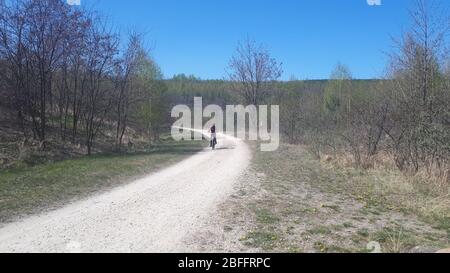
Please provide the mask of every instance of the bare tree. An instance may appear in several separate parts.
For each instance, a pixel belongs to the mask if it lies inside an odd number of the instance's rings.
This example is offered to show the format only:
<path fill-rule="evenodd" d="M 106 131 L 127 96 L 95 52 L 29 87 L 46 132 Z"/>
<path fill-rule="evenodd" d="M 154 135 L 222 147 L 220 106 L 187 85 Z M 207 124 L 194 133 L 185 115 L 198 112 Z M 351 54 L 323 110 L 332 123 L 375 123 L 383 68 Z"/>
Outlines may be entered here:
<path fill-rule="evenodd" d="M 72 141 L 75 142 L 77 127 L 79 120 L 79 110 L 82 96 L 78 96 L 79 92 L 84 93 L 83 83 L 85 78 L 85 73 L 83 73 L 83 54 L 85 54 L 88 29 L 92 27 L 90 18 L 86 15 L 80 12 L 74 12 L 71 17 L 70 24 L 67 28 L 71 32 L 63 49 L 63 55 L 60 62 L 59 68 L 54 79 L 55 90 L 54 94 L 56 102 L 57 110 L 56 114 L 59 121 L 60 134 L 61 140 L 65 141 L 68 128 L 72 125 Z"/>
<path fill-rule="evenodd" d="M 97 136 L 115 139 L 117 146 L 121 146 L 126 130 L 131 126 L 148 128 L 140 122 L 129 123 L 132 117 L 136 117 L 142 106 L 136 103 L 144 101 L 149 104 L 148 97 L 152 98 L 152 111 L 146 111 L 152 114 L 152 128 L 158 128 L 160 120 L 155 112 L 162 112 L 158 107 L 165 107 L 159 95 L 153 94 L 152 85 L 155 79 L 161 80 L 163 76 L 152 77 L 151 71 L 160 72 L 142 46 L 142 37 L 135 33 L 131 35 L 129 46 L 120 59 L 118 55 L 118 35 L 107 30 L 105 21 L 86 10 L 72 7 L 62 0 L 16 0 L 0 1 L 0 86 L 6 105 L 17 111 L 17 116 L 26 139 L 30 130 L 34 139 L 39 141 L 41 147 L 57 138 L 64 143 L 70 131 L 73 145 L 80 140 L 84 142 L 90 155 Z M 164 92 L 162 81 L 157 89 Z M 134 128 L 138 131 L 143 128 Z"/>
<path fill-rule="evenodd" d="M 117 75 L 118 92 L 115 98 L 117 127 L 116 125 L 116 142 L 117 148 L 121 147 L 123 142 L 123 138 L 127 128 L 130 115 L 130 107 L 136 103 L 137 91 L 134 85 L 136 81 L 137 74 L 139 71 L 139 64 L 146 54 L 143 44 L 141 35 L 133 31 L 130 35 L 128 46 L 120 65 L 119 64 Z"/>
<path fill-rule="evenodd" d="M 0 43 L 0 57 L 4 62 L 4 68 L 0 76 L 5 86 L 5 88 L 9 90 L 11 103 L 17 111 L 17 116 L 22 128 L 24 135 L 27 136 L 25 121 L 25 117 L 27 114 L 31 116 L 35 119 L 34 111 L 31 111 L 30 106 L 31 104 L 28 95 L 29 91 L 27 78 L 29 67 L 28 65 L 25 41 L 26 17 L 20 14 L 24 9 L 24 3 L 17 1 L 8 6 L 3 0 L 0 4 Z"/>
<path fill-rule="evenodd" d="M 87 75 L 86 92 L 84 96 L 84 108 L 82 112 L 85 124 L 85 142 L 88 150 L 88 154 L 91 155 L 94 141 L 99 132 L 105 124 L 105 120 L 112 106 L 116 86 L 112 83 L 111 78 L 116 67 L 117 63 L 114 58 L 117 53 L 118 40 L 116 36 L 106 32 L 104 27 L 98 28 L 91 28 L 87 44 L 86 71 Z"/>
<path fill-rule="evenodd" d="M 243 96 L 247 104 L 258 105 L 263 102 L 272 83 L 280 78 L 282 74 L 282 64 L 277 62 L 270 54 L 268 50 L 261 45 L 256 44 L 256 42 L 247 38 L 244 42 L 240 42 L 236 50 L 235 54 L 231 59 L 229 65 L 229 79 L 236 85 L 237 89 Z"/>
<path fill-rule="evenodd" d="M 55 0 L 31 1 L 17 0 L 10 2 L 1 4 L 2 14 L 0 18 L 1 23 L 0 30 L 0 54 L 8 63 L 8 70 L 5 77 L 10 89 L 14 91 L 14 102 L 20 119 L 24 122 L 29 116 L 31 120 L 34 137 L 42 142 L 46 141 L 46 132 L 48 120 L 56 106 L 54 99 L 54 78 L 64 62 L 64 58 L 77 42 L 78 33 L 76 29 L 80 24 L 80 13 L 69 8 L 63 1 Z"/>
<path fill-rule="evenodd" d="M 386 132 L 391 138 L 395 152 L 397 166 L 401 169 L 406 169 L 416 172 L 423 166 L 441 165 L 444 161 L 448 161 L 449 150 L 446 144 L 450 142 L 448 130 L 443 123 L 445 114 L 448 110 L 449 91 L 445 85 L 445 76 L 444 71 L 446 48 L 445 48 L 450 28 L 450 19 L 446 13 L 441 13 L 442 9 L 435 5 L 437 2 L 433 1 L 417 0 L 416 10 L 412 11 L 413 25 L 411 30 L 404 35 L 402 40 L 397 43 L 399 47 L 398 53 L 392 55 L 391 76 L 393 78 L 390 96 L 390 101 L 393 105 L 389 114 L 392 125 L 392 130 Z"/>

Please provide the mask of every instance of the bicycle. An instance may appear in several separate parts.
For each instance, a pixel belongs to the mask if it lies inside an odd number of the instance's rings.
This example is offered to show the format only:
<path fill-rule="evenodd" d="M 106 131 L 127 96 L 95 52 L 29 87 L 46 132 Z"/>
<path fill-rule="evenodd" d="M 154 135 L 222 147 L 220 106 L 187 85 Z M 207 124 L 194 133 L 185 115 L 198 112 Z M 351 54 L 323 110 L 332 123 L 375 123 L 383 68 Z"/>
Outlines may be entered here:
<path fill-rule="evenodd" d="M 213 149 L 211 150 L 215 150 L 215 148 L 217 144 L 217 138 L 215 133 L 213 133 L 211 134 L 210 147 Z"/>

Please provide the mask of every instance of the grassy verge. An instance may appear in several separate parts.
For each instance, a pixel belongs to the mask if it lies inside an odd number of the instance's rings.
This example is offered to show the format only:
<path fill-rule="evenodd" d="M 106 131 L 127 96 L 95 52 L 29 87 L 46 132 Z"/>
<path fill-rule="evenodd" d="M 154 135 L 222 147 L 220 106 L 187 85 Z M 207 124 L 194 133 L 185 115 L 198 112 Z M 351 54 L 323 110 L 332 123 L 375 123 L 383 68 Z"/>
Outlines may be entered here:
<path fill-rule="evenodd" d="M 432 251 L 450 246 L 449 218 L 450 208 L 447 196 L 437 196 L 423 191 L 413 183 L 396 171 L 382 170 L 364 171 L 338 167 L 329 163 L 318 161 L 301 146 L 282 145 L 277 152 L 269 153 L 260 152 L 255 149 L 252 170 L 255 175 L 251 183 L 244 183 L 240 190 L 242 197 L 236 195 L 236 210 L 241 210 L 241 219 L 251 219 L 242 230 L 244 234 L 239 240 L 243 245 L 257 250 L 287 252 L 369 252 L 368 244 L 373 241 L 380 243 L 382 252 Z M 232 227 L 238 223 L 227 222 L 226 225 Z"/>
<path fill-rule="evenodd" d="M 25 215 L 36 213 L 46 209 L 56 208 L 67 203 L 111 188 L 131 181 L 143 175 L 153 172 L 183 159 L 203 149 L 204 142 L 176 142 L 168 140 L 145 151 L 123 154 L 110 154 L 87 157 L 28 167 L 0 171 L 0 223 L 11 221 Z"/>

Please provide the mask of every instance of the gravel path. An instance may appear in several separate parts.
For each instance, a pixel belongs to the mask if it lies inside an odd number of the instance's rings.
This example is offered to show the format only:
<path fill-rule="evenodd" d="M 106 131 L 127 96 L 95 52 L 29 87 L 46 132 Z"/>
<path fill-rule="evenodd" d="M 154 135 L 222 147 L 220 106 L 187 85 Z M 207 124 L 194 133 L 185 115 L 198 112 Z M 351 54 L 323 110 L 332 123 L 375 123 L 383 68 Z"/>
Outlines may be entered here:
<path fill-rule="evenodd" d="M 219 146 L 215 152 L 206 149 L 182 162 L 147 177 L 105 193 L 72 204 L 60 209 L 10 224 L 0 229 L 0 252 L 185 252 L 189 250 L 184 240 L 188 235 L 197 231 L 207 219 L 232 192 L 234 183 L 250 162 L 250 150 L 243 141 L 228 136 L 218 135 Z"/>

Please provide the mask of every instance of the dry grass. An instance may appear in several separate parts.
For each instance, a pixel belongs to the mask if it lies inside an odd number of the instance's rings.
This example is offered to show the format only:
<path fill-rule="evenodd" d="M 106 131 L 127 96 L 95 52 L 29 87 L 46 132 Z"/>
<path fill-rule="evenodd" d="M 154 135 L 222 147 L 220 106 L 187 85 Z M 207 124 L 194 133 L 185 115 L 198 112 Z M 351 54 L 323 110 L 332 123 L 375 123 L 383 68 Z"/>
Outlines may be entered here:
<path fill-rule="evenodd" d="M 396 181 L 407 184 L 411 184 L 416 188 L 434 195 L 443 196 L 450 194 L 450 170 L 444 172 L 442 169 L 435 166 L 431 166 L 426 170 L 421 170 L 418 172 L 406 172 L 401 173 L 395 165 L 394 160 L 390 154 L 380 152 L 374 156 L 361 158 L 362 160 L 360 168 L 369 172 L 379 172 L 394 173 L 398 174 Z M 354 169 L 356 165 L 354 158 L 350 153 L 343 151 L 339 151 L 338 153 L 328 154 L 326 153 L 321 156 L 321 161 L 325 163 L 331 163 L 335 166 L 344 169 Z"/>
<path fill-rule="evenodd" d="M 222 214 L 218 219 L 210 220 L 223 226 L 220 230 L 228 229 L 227 233 L 207 234 L 216 245 L 205 245 L 204 249 L 214 249 L 218 251 L 285 252 L 369 252 L 368 245 L 371 241 L 380 242 L 383 252 L 433 251 L 449 246 L 448 219 L 449 205 L 447 196 L 425 194 L 394 168 L 384 168 L 364 170 L 353 168 L 342 161 L 338 164 L 323 157 L 321 162 L 304 147 L 292 145 L 282 145 L 278 151 L 271 153 L 259 152 L 255 146 L 252 168 L 243 178 L 234 196 L 221 207 Z M 233 246 L 232 249 L 223 249 L 222 245 Z"/>
<path fill-rule="evenodd" d="M 450 233 L 450 194 L 449 196 L 450 185 L 447 178 L 437 174 L 439 172 L 427 172 L 423 171 L 415 174 L 402 173 L 398 171 L 389 155 L 384 154 L 380 154 L 373 158 L 374 163 L 371 168 L 363 170 L 354 168 L 354 163 L 351 156 L 347 154 L 340 154 L 342 155 L 328 156 L 328 160 L 322 160 L 322 163 L 330 169 L 348 176 L 348 177 L 342 185 L 346 191 L 351 192 L 357 199 L 364 200 L 380 200 L 379 204 L 388 209 L 414 214 L 433 225 L 443 229 Z"/>

